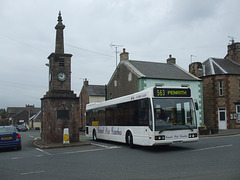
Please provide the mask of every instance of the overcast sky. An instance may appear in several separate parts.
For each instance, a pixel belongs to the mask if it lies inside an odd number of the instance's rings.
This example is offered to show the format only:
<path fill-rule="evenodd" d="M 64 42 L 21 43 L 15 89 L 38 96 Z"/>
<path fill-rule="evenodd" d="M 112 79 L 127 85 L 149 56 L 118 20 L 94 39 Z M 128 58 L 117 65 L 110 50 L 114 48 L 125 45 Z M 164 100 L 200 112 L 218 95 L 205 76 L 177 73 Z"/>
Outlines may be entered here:
<path fill-rule="evenodd" d="M 78 96 L 82 87 L 84 78 L 89 79 L 89 84 L 102 85 L 107 84 L 116 66 L 115 47 L 110 48 L 111 43 L 115 45 L 124 45 L 117 50 L 121 51 L 124 46 L 131 60 L 138 60 L 165 63 L 170 53 L 175 58 L 178 65 L 187 70 L 192 56 L 192 61 L 203 62 L 210 57 L 223 58 L 226 54 L 230 38 L 227 36 L 233 36 L 237 42 L 240 38 L 239 12 L 240 0 L 124 0 L 29 0 L 0 0 L 0 72 L 0 108 L 15 107 L 23 107 L 27 104 L 34 104 L 36 108 L 41 106 L 40 98 L 48 92 L 48 67 L 44 65 L 49 62 L 47 58 L 55 49 L 55 40 L 56 32 L 55 28 L 59 11 L 61 10 L 64 26 L 65 53 L 72 54 L 72 89 Z"/>

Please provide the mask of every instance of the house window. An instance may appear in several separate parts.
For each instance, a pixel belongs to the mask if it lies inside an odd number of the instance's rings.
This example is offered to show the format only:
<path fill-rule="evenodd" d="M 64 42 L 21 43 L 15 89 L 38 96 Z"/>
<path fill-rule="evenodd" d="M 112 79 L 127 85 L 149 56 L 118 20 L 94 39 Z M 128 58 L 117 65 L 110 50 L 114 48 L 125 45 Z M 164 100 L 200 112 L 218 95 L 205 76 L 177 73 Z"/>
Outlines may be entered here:
<path fill-rule="evenodd" d="M 159 86 L 160 87 L 164 86 L 164 83 L 155 83 L 155 86 Z"/>
<path fill-rule="evenodd" d="M 237 117 L 236 122 L 239 123 L 240 123 L 240 105 L 236 105 L 236 110 L 237 116 L 236 119 Z"/>
<path fill-rule="evenodd" d="M 117 80 L 114 80 L 114 86 L 117 87 Z"/>
<path fill-rule="evenodd" d="M 182 84 L 181 87 L 189 87 L 189 84 Z"/>
<path fill-rule="evenodd" d="M 219 81 L 219 96 L 223 96 L 223 81 Z"/>
<path fill-rule="evenodd" d="M 239 114 L 240 114 L 240 105 L 236 105 L 236 113 Z"/>
<path fill-rule="evenodd" d="M 132 75 L 131 71 L 128 75 L 128 80 L 129 82 L 132 81 Z"/>
<path fill-rule="evenodd" d="M 238 86 L 239 90 L 239 97 L 240 95 L 240 80 L 239 83 L 239 88 Z"/>

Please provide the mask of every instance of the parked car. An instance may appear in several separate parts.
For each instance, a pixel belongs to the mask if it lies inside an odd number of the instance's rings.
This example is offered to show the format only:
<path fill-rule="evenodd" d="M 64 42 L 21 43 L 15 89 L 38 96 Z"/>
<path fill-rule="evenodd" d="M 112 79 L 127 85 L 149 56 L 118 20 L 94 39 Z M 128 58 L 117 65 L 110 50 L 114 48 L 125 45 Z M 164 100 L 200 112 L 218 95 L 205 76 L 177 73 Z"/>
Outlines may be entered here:
<path fill-rule="evenodd" d="M 27 130 L 26 126 L 22 124 L 17 125 L 16 127 L 19 132 L 22 131 L 26 132 Z"/>
<path fill-rule="evenodd" d="M 13 126 L 0 126 L 0 148 L 16 148 L 17 150 L 21 150 L 21 136 L 18 132 L 16 128 Z"/>

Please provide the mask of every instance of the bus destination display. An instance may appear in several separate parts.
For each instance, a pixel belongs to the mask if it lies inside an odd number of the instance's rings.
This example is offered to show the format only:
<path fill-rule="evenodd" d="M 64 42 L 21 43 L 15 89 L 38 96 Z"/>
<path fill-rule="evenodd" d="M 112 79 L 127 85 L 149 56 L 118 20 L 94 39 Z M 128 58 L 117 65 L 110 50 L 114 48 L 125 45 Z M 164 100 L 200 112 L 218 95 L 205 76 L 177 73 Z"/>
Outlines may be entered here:
<path fill-rule="evenodd" d="M 172 88 L 174 89 L 170 88 L 154 88 L 154 96 L 157 97 L 191 97 L 191 93 L 190 89 L 180 89 Z"/>

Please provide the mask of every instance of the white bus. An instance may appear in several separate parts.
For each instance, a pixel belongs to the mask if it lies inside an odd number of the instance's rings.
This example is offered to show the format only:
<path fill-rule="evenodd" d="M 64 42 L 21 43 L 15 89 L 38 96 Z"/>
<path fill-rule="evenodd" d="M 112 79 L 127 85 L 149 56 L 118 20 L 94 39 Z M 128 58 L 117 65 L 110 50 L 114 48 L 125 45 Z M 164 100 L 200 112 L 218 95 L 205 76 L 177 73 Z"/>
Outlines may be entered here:
<path fill-rule="evenodd" d="M 129 144 L 131 148 L 135 145 L 151 146 L 158 145 L 167 145 L 176 143 L 195 142 L 199 141 L 196 115 L 197 103 L 194 103 L 191 97 L 191 90 L 187 88 L 157 87 L 152 87 L 145 90 L 129 95 L 114 99 L 99 103 L 92 103 L 87 105 L 86 110 L 86 136 L 92 137 L 94 141 L 100 139 L 120 142 Z"/>

